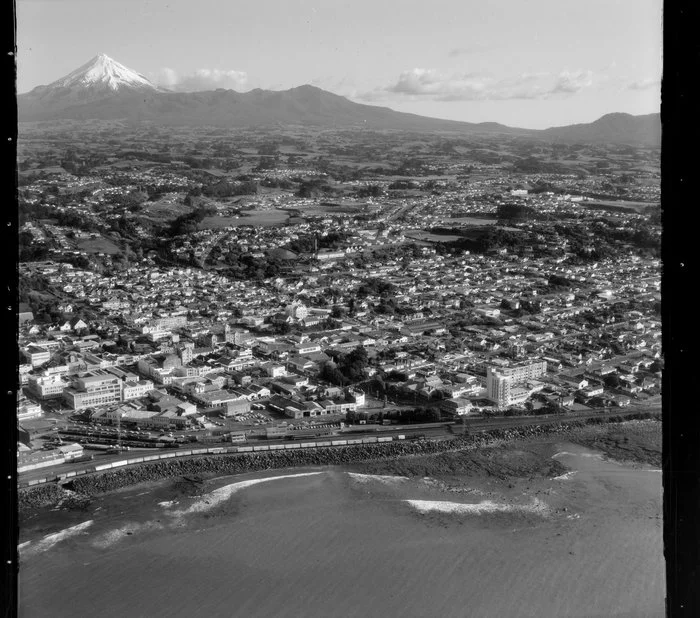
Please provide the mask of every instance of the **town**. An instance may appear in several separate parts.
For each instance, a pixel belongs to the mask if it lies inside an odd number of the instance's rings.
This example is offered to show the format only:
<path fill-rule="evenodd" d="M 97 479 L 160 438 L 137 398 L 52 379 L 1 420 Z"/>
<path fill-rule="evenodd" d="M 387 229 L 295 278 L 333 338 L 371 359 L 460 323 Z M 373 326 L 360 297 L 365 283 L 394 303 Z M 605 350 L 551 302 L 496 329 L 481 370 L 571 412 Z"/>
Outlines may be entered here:
<path fill-rule="evenodd" d="M 358 426 L 428 424 L 475 418 L 577 413 L 658 404 L 662 372 L 660 298 L 660 226 L 658 148 L 545 144 L 516 138 L 457 138 L 370 132 L 269 133 L 238 131 L 220 135 L 188 128 L 180 137 L 156 128 L 142 137 L 126 128 L 90 142 L 59 124 L 30 131 L 20 150 L 20 345 L 19 374 L 20 472 L 84 456 L 88 449 L 153 448 L 186 442 L 245 442 L 338 434 Z"/>

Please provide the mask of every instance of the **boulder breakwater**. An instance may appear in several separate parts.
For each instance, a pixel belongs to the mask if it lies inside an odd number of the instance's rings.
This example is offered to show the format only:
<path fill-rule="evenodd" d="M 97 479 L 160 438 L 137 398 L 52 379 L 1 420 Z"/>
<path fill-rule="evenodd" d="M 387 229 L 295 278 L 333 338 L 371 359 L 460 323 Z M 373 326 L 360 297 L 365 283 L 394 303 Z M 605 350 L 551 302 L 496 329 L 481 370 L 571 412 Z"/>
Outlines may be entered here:
<path fill-rule="evenodd" d="M 652 412 L 624 416 L 565 421 L 554 423 L 493 430 L 441 440 L 396 441 L 383 443 L 245 453 L 226 453 L 184 458 L 174 458 L 140 464 L 73 478 L 62 485 L 50 484 L 18 489 L 18 504 L 20 511 L 28 509 L 57 504 L 66 499 L 66 490 L 82 497 L 100 494 L 131 485 L 181 476 L 205 475 L 209 476 L 230 475 L 267 470 L 300 467 L 333 466 L 345 466 L 375 460 L 389 460 L 403 457 L 427 455 L 481 448 L 515 440 L 570 432 L 582 427 L 607 423 L 658 418 Z"/>

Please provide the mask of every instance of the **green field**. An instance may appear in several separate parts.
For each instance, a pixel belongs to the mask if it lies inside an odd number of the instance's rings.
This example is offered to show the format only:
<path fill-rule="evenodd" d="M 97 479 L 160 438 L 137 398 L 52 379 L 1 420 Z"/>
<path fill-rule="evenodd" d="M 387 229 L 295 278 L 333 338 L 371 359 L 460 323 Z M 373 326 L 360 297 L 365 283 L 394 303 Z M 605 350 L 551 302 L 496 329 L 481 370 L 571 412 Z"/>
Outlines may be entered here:
<path fill-rule="evenodd" d="M 405 232 L 405 237 L 417 240 L 431 242 L 453 242 L 458 240 L 462 237 L 455 235 L 450 235 L 434 234 L 421 230 L 409 230 Z"/>
<path fill-rule="evenodd" d="M 200 229 L 215 229 L 250 225 L 253 226 L 273 226 L 286 223 L 289 219 L 289 214 L 283 211 L 272 209 L 274 210 L 259 210 L 243 211 L 242 216 L 238 217 L 206 217 L 200 225 Z"/>
<path fill-rule="evenodd" d="M 602 206 L 609 209 L 630 210 L 638 212 L 644 212 L 648 207 L 655 205 L 651 202 L 627 201 L 625 200 L 596 200 L 588 202 L 582 202 L 583 205 L 590 208 L 594 208 L 597 206 Z"/>
<path fill-rule="evenodd" d="M 449 218 L 449 217 L 444 219 L 444 224 L 461 224 L 477 226 L 492 225 L 497 224 L 497 219 L 486 218 L 470 217 L 461 217 Z"/>
<path fill-rule="evenodd" d="M 178 201 L 173 201 L 172 198 L 165 198 L 155 202 L 146 202 L 140 213 L 146 217 L 159 221 L 168 221 L 174 219 L 179 216 L 191 212 L 192 208 L 183 204 Z"/>
<path fill-rule="evenodd" d="M 119 247 L 110 240 L 106 238 L 99 238 L 95 239 L 91 239 L 81 240 L 76 243 L 79 249 L 88 253 L 103 253 L 111 255 L 120 253 Z"/>

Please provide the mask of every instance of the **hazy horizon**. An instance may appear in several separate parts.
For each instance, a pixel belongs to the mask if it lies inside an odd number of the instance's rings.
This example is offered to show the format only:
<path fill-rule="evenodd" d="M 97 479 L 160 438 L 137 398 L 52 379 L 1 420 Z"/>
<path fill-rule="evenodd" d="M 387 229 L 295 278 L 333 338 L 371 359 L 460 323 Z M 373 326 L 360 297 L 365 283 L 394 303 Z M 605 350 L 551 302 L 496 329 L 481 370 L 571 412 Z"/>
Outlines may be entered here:
<path fill-rule="evenodd" d="M 308 0 L 291 3 L 271 0 L 263 5 L 245 1 L 232 6 L 211 0 L 190 3 L 183 0 L 101 1 L 71 0 L 17 0 L 17 92 L 23 93 L 61 78 L 102 52 L 157 84 L 178 92 L 224 88 L 245 92 L 258 88 L 278 91 L 309 84 L 359 102 L 430 117 L 471 122 L 497 122 L 511 126 L 534 129 L 593 121 L 610 112 L 645 114 L 659 112 L 661 68 L 661 0 L 592 1 L 582 6 L 551 0 L 524 3 L 511 0 L 497 0 L 486 5 L 452 0 L 406 1 L 399 8 L 386 2 L 330 0 L 315 8 Z"/>

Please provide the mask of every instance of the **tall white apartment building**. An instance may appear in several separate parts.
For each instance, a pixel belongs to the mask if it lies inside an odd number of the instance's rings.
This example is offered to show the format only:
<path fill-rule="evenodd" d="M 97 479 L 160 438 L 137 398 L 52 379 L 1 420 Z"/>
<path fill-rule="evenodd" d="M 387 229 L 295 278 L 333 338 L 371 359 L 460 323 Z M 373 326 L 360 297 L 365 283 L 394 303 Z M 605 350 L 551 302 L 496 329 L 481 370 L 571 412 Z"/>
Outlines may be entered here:
<path fill-rule="evenodd" d="M 523 383 L 536 378 L 546 373 L 547 367 L 546 360 L 507 366 L 487 367 L 487 397 L 501 407 L 524 402 L 532 392 L 524 387 Z"/>

